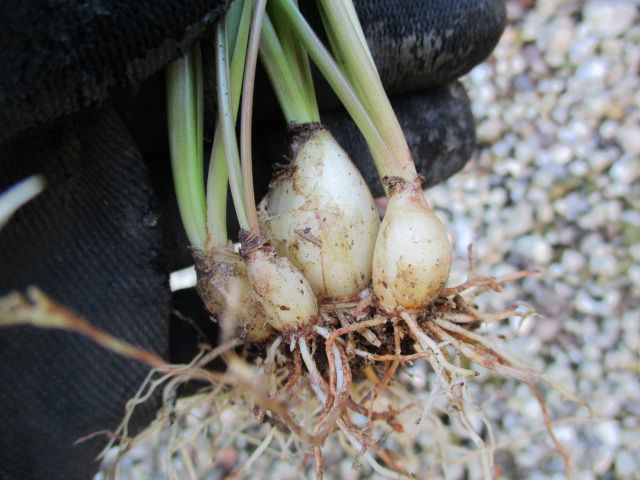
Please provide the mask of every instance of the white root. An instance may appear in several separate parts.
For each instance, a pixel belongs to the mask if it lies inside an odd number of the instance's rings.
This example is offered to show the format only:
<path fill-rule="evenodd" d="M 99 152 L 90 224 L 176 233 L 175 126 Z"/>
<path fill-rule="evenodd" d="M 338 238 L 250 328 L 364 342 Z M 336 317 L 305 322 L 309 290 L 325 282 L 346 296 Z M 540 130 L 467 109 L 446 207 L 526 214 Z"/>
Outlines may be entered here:
<path fill-rule="evenodd" d="M 477 376 L 476 372 L 453 365 L 443 355 L 440 348 L 419 326 L 414 315 L 407 312 L 400 312 L 400 316 L 405 322 L 409 328 L 411 333 L 419 343 L 423 350 L 432 354 L 429 358 L 429 360 L 441 381 L 445 381 L 446 377 L 444 373 L 445 369 L 452 373 L 465 377 L 472 377 Z M 445 389 L 450 385 L 444 384 Z"/>
<path fill-rule="evenodd" d="M 322 404 L 326 406 L 327 398 L 327 386 L 320 374 L 310 353 L 306 342 L 304 338 L 300 338 L 299 343 L 301 354 L 304 362 L 310 375 L 312 389 Z M 352 445 L 362 456 L 376 472 L 385 478 L 396 479 L 411 478 L 386 468 L 380 465 L 371 454 L 349 431 L 348 427 L 342 420 L 338 420 L 337 424 Z M 338 373 L 342 371 L 342 365 L 339 353 L 334 345 L 335 350 L 334 357 Z M 341 386 L 343 382 L 339 376 L 337 382 L 339 391 Z"/>

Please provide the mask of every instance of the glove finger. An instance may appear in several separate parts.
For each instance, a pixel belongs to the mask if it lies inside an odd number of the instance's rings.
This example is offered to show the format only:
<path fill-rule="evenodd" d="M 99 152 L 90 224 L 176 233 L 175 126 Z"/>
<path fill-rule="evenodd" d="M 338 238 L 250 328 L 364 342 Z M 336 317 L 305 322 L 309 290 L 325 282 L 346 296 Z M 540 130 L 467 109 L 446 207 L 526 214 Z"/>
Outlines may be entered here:
<path fill-rule="evenodd" d="M 506 12 L 503 0 L 355 0 L 354 4 L 366 38 L 382 82 L 389 95 L 424 90 L 431 87 L 447 85 L 468 72 L 489 55 L 497 43 L 506 25 Z M 331 89 L 318 72 L 314 70 L 314 78 L 321 111 L 335 108 L 340 103 Z M 314 29 L 328 46 L 322 22 L 314 2 L 301 2 L 301 8 Z M 266 85 L 259 85 L 257 99 L 266 98 L 265 106 L 272 108 L 273 103 L 266 91 Z M 266 122 L 270 120 L 259 113 Z M 263 112 L 273 111 L 266 107 Z"/>
<path fill-rule="evenodd" d="M 418 172 L 425 177 L 424 187 L 428 187 L 444 180 L 460 170 L 470 158 L 475 142 L 475 128 L 469 100 L 464 88 L 458 81 L 449 85 L 395 97 L 391 101 L 407 139 Z M 367 182 L 374 196 L 383 196 L 384 192 L 365 141 L 356 126 L 343 109 L 326 112 L 323 116 L 323 122 L 349 154 Z M 270 166 L 274 161 L 282 161 L 288 153 L 288 136 L 281 128 L 263 131 L 258 135 L 254 154 L 256 158 L 254 179 L 259 198 L 267 192 Z"/>
<path fill-rule="evenodd" d="M 488 56 L 497 43 L 506 25 L 506 14 L 503 0 L 362 0 L 355 3 L 363 29 L 385 87 L 395 93 L 447 84 L 463 75 Z"/>
<path fill-rule="evenodd" d="M 123 124 L 112 110 L 89 111 L 79 117 L 58 122 L 50 127 L 28 132 L 0 147 L 0 188 L 4 189 L 18 179 L 37 172 L 45 176 L 48 185 L 43 193 L 20 210 L 0 233 L 0 295 L 35 284 L 55 300 L 79 313 L 97 326 L 124 340 L 164 355 L 167 351 L 169 296 L 161 251 L 162 240 L 154 213 L 153 197 L 146 166 Z M 125 402 L 134 395 L 148 371 L 147 367 L 107 351 L 77 334 L 26 328 L 0 329 L 0 377 L 3 383 L 0 393 L 0 478 L 46 478 L 87 479 L 96 469 L 95 457 L 106 442 L 104 435 L 74 446 L 74 442 L 85 435 L 105 429 L 113 430 L 123 418 Z M 152 418 L 158 403 L 151 402 L 138 408 L 132 428 Z"/>
<path fill-rule="evenodd" d="M 227 3 L 222 0 L 165 0 L 161 2 L 134 2 L 57 0 L 54 8 L 48 0 L 10 0 L 3 2 L 0 12 L 0 115 L 0 142 L 27 127 L 48 122 L 64 114 L 69 114 L 89 105 L 95 105 L 105 100 L 109 94 L 124 87 L 137 87 L 140 82 L 164 66 L 215 23 Z"/>

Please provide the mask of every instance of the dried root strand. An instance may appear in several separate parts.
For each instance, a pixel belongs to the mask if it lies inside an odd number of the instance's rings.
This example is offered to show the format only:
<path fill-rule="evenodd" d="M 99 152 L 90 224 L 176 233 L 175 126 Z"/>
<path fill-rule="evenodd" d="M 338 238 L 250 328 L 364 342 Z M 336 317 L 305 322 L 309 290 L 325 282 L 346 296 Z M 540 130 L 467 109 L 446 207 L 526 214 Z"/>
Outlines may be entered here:
<path fill-rule="evenodd" d="M 321 447 L 314 447 L 315 467 L 315 480 L 322 480 L 323 478 L 324 466 L 324 462 Z"/>
<path fill-rule="evenodd" d="M 455 366 L 446 359 L 440 348 L 421 328 L 418 324 L 415 315 L 405 312 L 400 312 L 401 317 L 409 328 L 409 332 L 420 345 L 424 351 L 431 353 L 429 360 L 439 378 L 443 381 L 445 378 L 444 371 L 463 377 L 472 377 L 478 375 L 474 371 Z M 449 386 L 445 384 L 445 389 Z"/>
<path fill-rule="evenodd" d="M 450 341 L 464 355 L 471 360 L 503 376 L 521 381 L 527 385 L 540 405 L 546 429 L 564 463 L 567 475 L 570 476 L 571 468 L 571 460 L 570 456 L 553 432 L 552 421 L 545 402 L 540 392 L 533 382 L 537 379 L 547 380 L 544 375 L 503 353 L 487 339 L 476 333 L 467 330 L 450 322 L 435 319 L 431 327 L 435 334 Z M 585 404 L 569 393 L 570 398 L 578 403 Z M 566 389 L 560 388 L 562 394 Z"/>
<path fill-rule="evenodd" d="M 334 429 L 335 423 L 340 416 L 344 411 L 351 393 L 352 378 L 348 360 L 344 351 L 340 346 L 334 344 L 337 354 L 335 360 L 340 362 L 339 366 L 341 371 L 340 375 L 336 374 L 337 392 L 331 405 L 328 397 L 323 414 L 313 434 L 326 438 Z M 329 404 L 328 412 L 326 409 Z"/>
<path fill-rule="evenodd" d="M 302 367 L 302 361 L 300 351 L 299 349 L 294 350 L 294 355 L 293 364 L 291 368 L 291 372 L 287 383 L 272 397 L 277 399 L 286 398 L 299 381 L 301 377 Z"/>
<path fill-rule="evenodd" d="M 365 403 L 369 399 L 368 415 L 369 419 L 369 424 L 371 424 L 373 413 L 373 404 L 379 393 L 381 391 L 385 389 L 397 371 L 400 361 L 396 358 L 388 368 L 383 377 L 365 397 L 361 403 Z M 400 332 L 396 323 L 393 324 L 394 333 L 394 344 L 395 356 L 398 357 L 401 352 L 401 343 Z M 393 425 L 389 424 L 395 429 Z"/>

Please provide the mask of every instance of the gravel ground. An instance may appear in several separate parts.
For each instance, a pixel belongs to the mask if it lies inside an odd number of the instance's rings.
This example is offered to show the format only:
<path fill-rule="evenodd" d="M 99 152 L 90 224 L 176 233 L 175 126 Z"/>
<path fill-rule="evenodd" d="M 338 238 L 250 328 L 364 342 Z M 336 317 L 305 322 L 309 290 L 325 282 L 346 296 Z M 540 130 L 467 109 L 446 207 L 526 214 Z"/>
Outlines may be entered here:
<path fill-rule="evenodd" d="M 456 257 L 453 277 L 464 278 L 467 243 L 474 243 L 480 273 L 497 275 L 538 266 L 544 270 L 543 275 L 507 286 L 503 294 L 480 297 L 485 309 L 499 309 L 521 299 L 532 305 L 542 316 L 525 320 L 514 337 L 515 321 L 495 328 L 494 334 L 511 336 L 505 346 L 592 405 L 593 417 L 582 407 L 563 400 L 559 393 L 548 388 L 543 391 L 555 422 L 555 433 L 573 457 L 575 479 L 640 479 L 640 84 L 639 0 L 522 0 L 507 2 L 510 23 L 492 57 L 465 78 L 478 124 L 479 152 L 463 172 L 428 193 L 439 214 L 447 220 L 455 241 Z M 494 427 L 497 445 L 496 460 L 504 479 L 566 479 L 562 464 L 544 430 L 538 404 L 524 385 L 482 374 L 473 390 Z M 135 466 L 150 462 L 150 448 L 158 439 L 151 439 L 131 453 L 119 478 L 163 478 L 161 472 Z M 364 478 L 367 470 L 353 471 L 350 460 L 339 460 L 329 447 L 326 464 L 340 463 L 339 478 Z M 451 466 L 449 478 L 478 478 L 478 467 Z M 419 363 L 406 380 L 419 387 L 429 380 Z M 297 470 L 271 464 L 272 474 L 282 478 L 298 478 Z M 249 478 L 276 478 L 266 474 L 267 464 L 258 459 Z M 236 462 L 237 449 L 219 450 L 219 462 Z"/>
<path fill-rule="evenodd" d="M 464 257 L 466 244 L 473 241 L 481 269 L 490 274 L 537 266 L 545 269 L 543 277 L 524 281 L 489 299 L 502 303 L 524 298 L 544 317 L 525 322 L 519 336 L 508 341 L 509 348 L 527 356 L 534 365 L 590 403 L 595 419 L 585 422 L 584 410 L 562 401 L 556 392 L 547 391 L 546 398 L 558 423 L 555 432 L 574 457 L 576 478 L 640 478 L 640 80 L 640 48 L 639 1 L 630 0 L 538 0 L 532 8 L 524 8 L 528 2 L 508 2 L 510 22 L 492 58 L 472 71 L 466 81 L 478 124 L 479 154 L 463 173 L 429 192 L 440 213 L 448 220 L 460 259 Z M 485 407 L 496 428 L 497 443 L 510 446 L 497 458 L 511 465 L 510 478 L 565 478 L 544 434 L 531 438 L 530 432 L 540 431 L 540 413 L 525 387 L 507 382 L 491 394 L 496 400 Z"/>

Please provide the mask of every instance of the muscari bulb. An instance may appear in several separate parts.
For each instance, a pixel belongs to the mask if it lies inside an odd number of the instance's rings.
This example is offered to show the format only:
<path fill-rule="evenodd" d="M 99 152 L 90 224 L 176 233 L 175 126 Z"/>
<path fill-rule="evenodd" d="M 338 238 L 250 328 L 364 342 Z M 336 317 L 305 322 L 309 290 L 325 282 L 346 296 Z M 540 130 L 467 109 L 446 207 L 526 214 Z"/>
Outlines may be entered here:
<path fill-rule="evenodd" d="M 452 255 L 452 247 L 445 227 L 426 202 L 419 182 L 409 183 L 395 177 L 387 180 L 389 188 L 389 202 L 377 238 L 373 259 L 373 290 L 380 307 L 389 312 L 395 311 L 400 308 L 409 311 L 418 311 L 424 309 L 440 294 L 448 279 Z"/>
<path fill-rule="evenodd" d="M 313 125 L 294 138 L 292 147 L 293 159 L 290 167 L 284 171 L 271 183 L 269 191 L 258 207 L 261 232 L 271 239 L 278 253 L 288 258 L 307 278 L 317 296 L 322 300 L 333 300 L 353 297 L 369 285 L 371 278 L 371 263 L 377 233 L 380 223 L 373 197 L 360 173 L 327 129 Z"/>
<path fill-rule="evenodd" d="M 226 313 L 232 315 L 238 328 L 240 336 L 251 342 L 259 342 L 267 340 L 276 333 L 270 325 L 259 301 L 249 282 L 245 262 L 239 255 L 234 253 L 229 248 L 220 248 L 207 253 L 195 251 L 194 256 L 198 278 L 196 288 L 208 311 L 213 315 L 219 318 Z"/>
<path fill-rule="evenodd" d="M 241 231 L 241 239 L 242 245 L 241 252 L 246 262 L 249 281 L 271 326 L 278 331 L 296 331 L 308 324 L 318 315 L 318 309 L 316 297 L 309 283 L 301 272 L 285 257 L 279 256 L 274 249 L 264 237 L 257 236 Z"/>

